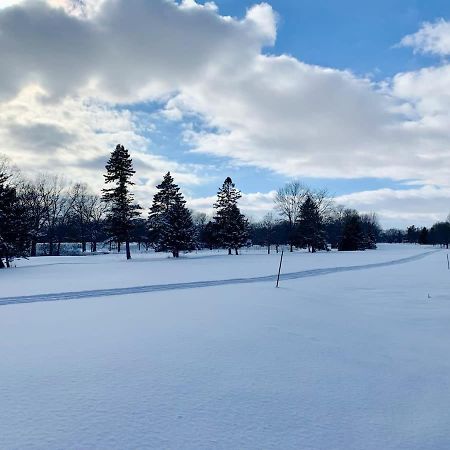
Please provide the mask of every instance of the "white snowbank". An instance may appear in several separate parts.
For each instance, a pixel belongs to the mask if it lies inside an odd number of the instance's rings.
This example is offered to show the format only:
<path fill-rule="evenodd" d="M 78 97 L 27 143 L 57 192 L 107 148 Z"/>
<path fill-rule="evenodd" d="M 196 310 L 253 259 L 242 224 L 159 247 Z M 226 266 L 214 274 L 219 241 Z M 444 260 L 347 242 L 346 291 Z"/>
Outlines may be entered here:
<path fill-rule="evenodd" d="M 258 448 L 271 449 L 448 449 L 450 442 L 450 357 L 450 274 L 443 251 L 420 260 L 396 266 L 287 281 L 278 289 L 266 283 L 81 300 L 0 307 L 0 447 L 11 449 L 56 449 L 67 448 L 126 449 L 130 448 L 213 449 Z M 124 263 L 116 260 L 104 265 L 89 257 L 91 263 L 75 264 L 80 259 L 68 260 L 68 264 L 44 265 L 2 272 L 0 283 L 8 283 L 11 294 L 37 291 L 10 283 L 9 278 L 32 280 L 32 276 L 52 276 L 57 289 L 69 290 L 68 280 L 80 275 L 115 284 L 146 281 L 177 278 L 235 276 L 239 269 L 219 257 L 194 260 Z M 341 265 L 345 259 L 350 265 L 408 256 L 415 250 L 401 247 L 351 255 L 293 255 L 291 268 Z M 231 259 L 247 274 L 269 270 L 261 257 Z M 140 274 L 118 279 L 119 268 L 132 268 Z M 73 282 L 76 289 L 82 282 L 97 285 L 94 280 Z M 170 270 L 174 265 L 184 269 Z"/>

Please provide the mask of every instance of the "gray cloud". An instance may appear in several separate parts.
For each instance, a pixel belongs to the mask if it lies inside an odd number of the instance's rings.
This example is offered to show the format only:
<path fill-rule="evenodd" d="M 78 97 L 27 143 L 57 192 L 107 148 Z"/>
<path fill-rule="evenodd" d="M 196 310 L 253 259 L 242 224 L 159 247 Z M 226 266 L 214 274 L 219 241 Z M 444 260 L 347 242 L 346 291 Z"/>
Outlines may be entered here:
<path fill-rule="evenodd" d="M 65 165 L 68 175 L 92 179 L 100 161 L 118 141 L 137 151 L 135 159 L 143 181 L 138 187 L 143 196 L 152 191 L 156 172 L 167 169 L 177 170 L 184 182 L 200 183 L 196 169 L 152 154 L 149 140 L 143 136 L 138 119 L 132 112 L 113 108 L 117 102 L 132 103 L 157 99 L 166 103 L 166 117 L 186 121 L 193 114 L 205 124 L 204 129 L 186 127 L 185 137 L 195 151 L 222 156 L 246 164 L 267 168 L 289 176 L 352 177 L 383 177 L 418 180 L 424 184 L 448 186 L 450 178 L 448 133 L 450 122 L 450 65 L 445 64 L 415 72 L 400 74 L 380 85 L 347 72 L 305 64 L 292 56 L 263 54 L 261 49 L 272 44 L 276 37 L 276 15 L 267 3 L 249 9 L 243 19 L 223 17 L 213 5 L 201 5 L 192 0 L 122 0 L 86 1 L 83 9 L 76 8 L 69 0 L 47 0 L 64 8 L 55 8 L 43 1 L 23 1 L 12 7 L 0 9 L 0 136 L 4 139 L 6 152 L 29 169 L 29 154 L 41 155 L 53 147 L 55 153 L 39 158 L 32 170 L 51 167 L 51 163 Z M 403 44 L 430 51 L 434 44 L 444 55 L 448 24 L 441 22 L 424 28 L 413 38 L 406 39 Z"/>
<path fill-rule="evenodd" d="M 23 148 L 29 151 L 37 151 L 52 152 L 60 148 L 63 148 L 71 145 L 75 140 L 75 136 L 61 128 L 53 125 L 45 124 L 36 124 L 24 125 L 16 123 L 12 123 L 8 128 L 12 140 L 16 142 L 18 147 Z"/>

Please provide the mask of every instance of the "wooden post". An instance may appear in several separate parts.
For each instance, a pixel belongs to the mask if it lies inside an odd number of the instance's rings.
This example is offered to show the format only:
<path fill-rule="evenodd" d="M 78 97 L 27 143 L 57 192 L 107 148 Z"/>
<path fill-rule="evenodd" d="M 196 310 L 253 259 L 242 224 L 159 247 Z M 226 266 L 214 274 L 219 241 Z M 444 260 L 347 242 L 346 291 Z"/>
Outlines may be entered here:
<path fill-rule="evenodd" d="M 282 250 L 281 255 L 279 267 L 276 286 L 278 289 L 279 285 L 279 282 L 281 269 L 282 265 L 284 250 Z"/>

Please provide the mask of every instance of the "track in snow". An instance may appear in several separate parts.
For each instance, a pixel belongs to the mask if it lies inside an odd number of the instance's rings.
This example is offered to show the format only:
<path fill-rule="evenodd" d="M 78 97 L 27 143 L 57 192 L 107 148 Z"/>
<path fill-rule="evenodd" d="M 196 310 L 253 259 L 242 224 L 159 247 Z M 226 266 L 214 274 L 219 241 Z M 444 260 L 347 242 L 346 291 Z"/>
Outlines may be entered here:
<path fill-rule="evenodd" d="M 31 295 L 27 296 L 6 297 L 0 298 L 0 306 L 40 302 L 58 301 L 113 296 L 166 291 L 197 288 L 265 282 L 276 282 L 276 275 L 269 275 L 249 278 L 240 278 L 192 282 L 142 286 L 118 288 L 80 291 Z M 390 261 L 363 265 L 335 267 L 308 270 L 283 274 L 280 276 L 280 280 L 290 280 L 324 275 L 345 272 L 392 266 L 412 262 L 422 259 L 440 250 L 435 250 L 413 256 Z"/>

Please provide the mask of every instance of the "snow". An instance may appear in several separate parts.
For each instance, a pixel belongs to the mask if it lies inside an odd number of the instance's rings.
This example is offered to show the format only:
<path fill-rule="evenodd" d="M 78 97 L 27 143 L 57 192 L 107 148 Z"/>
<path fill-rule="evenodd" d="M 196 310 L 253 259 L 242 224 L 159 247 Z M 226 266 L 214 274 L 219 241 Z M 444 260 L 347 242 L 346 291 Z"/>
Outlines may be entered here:
<path fill-rule="evenodd" d="M 118 288 L 159 284 L 254 277 L 272 275 L 277 272 L 280 254 L 267 255 L 265 248 L 258 251 L 244 249 L 241 256 L 229 255 L 222 251 L 205 251 L 189 254 L 178 260 L 174 260 L 165 254 L 155 253 L 134 254 L 132 260 L 126 261 L 123 254 L 83 256 L 41 257 L 16 261 L 18 271 L 0 271 L 1 297 L 102 289 Z M 341 266 L 347 266 L 377 263 L 399 259 L 424 253 L 424 248 L 416 246 L 381 245 L 379 250 L 362 252 L 353 253 L 327 252 L 308 254 L 303 252 L 285 253 L 283 261 L 283 273 L 290 273 L 299 271 Z"/>
<path fill-rule="evenodd" d="M 445 449 L 450 447 L 450 359 L 450 278 L 444 250 L 406 263 L 283 281 L 279 290 L 271 282 L 209 287 L 62 301 L 0 306 L 0 448 L 27 449 L 95 448 L 99 449 L 150 448 L 211 449 L 257 448 L 272 449 Z M 141 255 L 128 264 L 114 255 L 88 257 L 40 258 L 18 263 L 19 269 L 0 272 L 1 297 L 78 290 L 258 276 L 273 274 L 279 256 L 248 253 L 239 257 L 196 255 L 178 260 Z M 380 263 L 422 254 L 433 249 L 392 244 L 375 251 L 348 254 L 336 253 L 286 255 L 285 272 Z"/>

